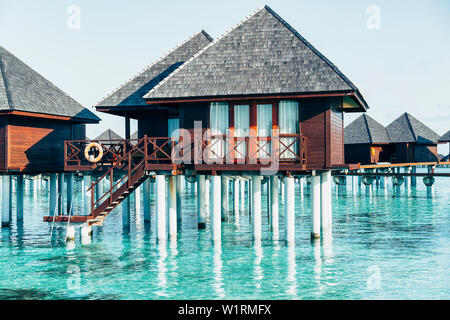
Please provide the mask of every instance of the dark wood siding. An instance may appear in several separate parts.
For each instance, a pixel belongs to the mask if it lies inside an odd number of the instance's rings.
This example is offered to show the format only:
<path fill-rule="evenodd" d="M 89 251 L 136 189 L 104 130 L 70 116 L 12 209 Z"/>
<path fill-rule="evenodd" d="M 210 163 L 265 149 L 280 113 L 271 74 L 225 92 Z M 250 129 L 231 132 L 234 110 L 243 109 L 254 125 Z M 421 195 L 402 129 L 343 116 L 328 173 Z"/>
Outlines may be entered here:
<path fill-rule="evenodd" d="M 209 124 L 209 103 L 188 103 L 180 106 L 180 127 L 184 128 L 189 130 L 194 128 L 194 121 L 202 121 L 202 128 L 207 128 Z"/>
<path fill-rule="evenodd" d="M 311 169 L 322 168 L 326 167 L 326 149 L 325 151 L 326 143 L 326 111 L 328 108 L 328 104 L 326 99 L 312 98 L 314 99 L 303 99 L 300 103 L 300 119 L 301 123 L 300 126 L 301 134 L 307 138 L 307 152 L 306 156 L 307 160 L 307 167 Z"/>
<path fill-rule="evenodd" d="M 415 144 L 414 147 L 414 161 L 417 162 L 436 162 L 438 158 L 437 155 L 437 145 L 421 145 Z"/>
<path fill-rule="evenodd" d="M 356 145 L 345 145 L 345 163 L 350 164 L 355 164 L 359 163 L 364 164 L 369 164 L 370 162 L 370 145 L 364 144 L 358 144 Z"/>
<path fill-rule="evenodd" d="M 9 170 L 18 170 L 28 172 L 51 172 L 63 170 L 64 154 L 64 141 L 72 139 L 72 126 L 71 122 L 28 117 L 12 116 L 8 117 L 7 134 L 7 165 Z"/>
<path fill-rule="evenodd" d="M 7 165 L 6 162 L 6 144 L 7 134 L 6 136 L 7 128 L 7 118 L 5 117 L 0 117 L 0 170 L 5 170 Z"/>
<path fill-rule="evenodd" d="M 168 137 L 168 116 L 169 118 L 168 112 L 164 111 L 154 111 L 152 112 L 148 112 L 142 113 L 142 117 L 138 118 L 138 136 L 142 138 L 145 134 L 149 137 Z"/>
<path fill-rule="evenodd" d="M 330 131 L 329 136 L 330 142 L 328 146 L 330 148 L 329 155 L 330 156 L 329 163 L 331 165 L 339 165 L 344 164 L 344 138 L 343 119 L 342 102 L 342 98 L 330 98 L 329 121 L 329 129 Z"/>

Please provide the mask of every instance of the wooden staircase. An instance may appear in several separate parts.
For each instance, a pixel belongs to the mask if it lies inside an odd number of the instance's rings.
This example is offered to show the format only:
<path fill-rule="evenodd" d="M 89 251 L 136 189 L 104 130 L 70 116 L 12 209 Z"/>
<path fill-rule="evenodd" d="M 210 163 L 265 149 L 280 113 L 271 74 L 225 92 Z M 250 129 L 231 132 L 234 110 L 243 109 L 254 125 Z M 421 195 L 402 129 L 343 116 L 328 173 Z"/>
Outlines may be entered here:
<path fill-rule="evenodd" d="M 86 223 L 91 226 L 94 225 L 101 225 L 107 215 L 125 199 L 148 178 L 145 168 L 147 149 L 147 144 L 144 137 L 135 146 L 129 146 L 130 150 L 121 158 L 116 161 L 109 169 L 109 170 L 98 179 L 94 181 L 88 190 L 91 192 L 91 214 L 88 216 L 76 216 L 60 215 L 44 217 L 44 222 L 66 222 L 70 219 L 70 223 Z M 109 176 L 109 189 L 99 199 L 95 200 L 95 189 L 99 187 L 101 181 L 105 181 Z M 123 175 L 117 182 L 114 179 Z"/>

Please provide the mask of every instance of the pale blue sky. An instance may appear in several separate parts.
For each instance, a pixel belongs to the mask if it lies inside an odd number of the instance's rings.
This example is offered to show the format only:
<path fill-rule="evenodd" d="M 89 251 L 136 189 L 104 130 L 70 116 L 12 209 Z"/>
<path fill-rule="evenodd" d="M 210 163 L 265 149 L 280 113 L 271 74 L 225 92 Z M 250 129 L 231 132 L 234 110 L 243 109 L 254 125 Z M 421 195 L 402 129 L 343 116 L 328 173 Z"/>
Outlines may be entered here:
<path fill-rule="evenodd" d="M 216 38 L 263 4 L 267 4 L 286 20 L 335 64 L 357 85 L 370 105 L 369 115 L 386 125 L 406 110 L 441 134 L 450 129 L 450 5 L 448 0 L 387 1 L 363 0 L 319 1 L 279 0 L 275 1 L 239 0 L 216 1 L 210 0 L 170 1 L 57 0 L 0 0 L 0 44 L 10 51 L 91 110 L 93 105 L 143 68 L 193 34 L 203 29 Z M 93 137 L 109 126 L 122 135 L 124 127 L 122 118 L 99 114 L 103 120 L 100 125 L 88 127 L 88 136 Z M 74 4 L 81 8 L 81 29 L 70 31 L 66 25 L 68 6 Z M 369 30 L 366 25 L 368 17 L 366 10 L 371 5 L 377 5 L 381 10 L 381 30 Z M 346 116 L 346 123 L 354 119 L 354 115 Z"/>

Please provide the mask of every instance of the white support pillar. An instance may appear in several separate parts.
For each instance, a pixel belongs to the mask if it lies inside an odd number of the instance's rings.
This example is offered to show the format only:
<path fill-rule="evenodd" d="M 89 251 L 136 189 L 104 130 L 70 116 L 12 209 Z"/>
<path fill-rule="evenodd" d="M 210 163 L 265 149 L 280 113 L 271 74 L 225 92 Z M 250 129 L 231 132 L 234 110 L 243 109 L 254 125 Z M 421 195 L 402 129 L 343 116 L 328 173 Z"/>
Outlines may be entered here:
<path fill-rule="evenodd" d="M 312 205 L 311 203 L 312 211 L 312 217 L 311 238 L 316 239 L 320 238 L 320 234 L 321 208 L 321 189 L 320 176 L 313 172 L 313 175 L 311 179 L 311 197 Z"/>
<path fill-rule="evenodd" d="M 417 185 L 417 178 L 418 177 L 414 176 L 409 177 L 411 178 L 411 185 L 412 187 L 416 187 Z M 416 170 L 416 166 L 413 166 L 411 169 L 411 173 L 415 174 L 417 169 Z"/>
<path fill-rule="evenodd" d="M 55 173 L 51 173 L 49 177 L 49 194 L 50 192 L 49 199 L 49 216 L 54 216 L 54 215 L 57 211 L 57 200 L 58 196 L 57 189 L 57 177 Z"/>
<path fill-rule="evenodd" d="M 2 176 L 2 227 L 10 226 L 11 216 L 10 212 L 11 208 L 10 196 L 11 192 L 11 177 L 7 175 L 3 175 L 5 176 Z"/>
<path fill-rule="evenodd" d="M 183 180 L 183 176 L 181 175 L 177 175 L 176 178 L 176 204 L 177 218 L 177 222 L 180 227 L 181 227 L 182 219 L 183 206 L 182 201 L 182 196 L 183 192 L 182 188 Z"/>
<path fill-rule="evenodd" d="M 284 180 L 280 180 L 281 188 L 281 203 L 284 204 L 285 204 L 285 187 Z"/>
<path fill-rule="evenodd" d="M 321 220 L 322 234 L 325 238 L 325 236 L 331 236 L 332 230 L 332 219 L 331 196 L 331 171 L 326 171 L 321 174 Z"/>
<path fill-rule="evenodd" d="M 278 176 L 274 175 L 270 177 L 270 211 L 271 223 L 272 239 L 274 240 L 278 240 L 279 238 L 279 199 Z"/>
<path fill-rule="evenodd" d="M 206 190 L 205 195 L 205 199 L 206 215 L 210 215 L 210 206 L 211 208 L 210 201 L 210 193 L 211 187 L 210 189 L 211 184 L 210 181 L 206 176 L 206 182 L 205 186 Z"/>
<path fill-rule="evenodd" d="M 240 179 L 239 181 L 240 187 L 240 210 L 243 214 L 245 211 L 245 180 Z"/>
<path fill-rule="evenodd" d="M 62 215 L 63 213 L 64 201 L 65 187 L 65 174 L 63 173 L 59 173 L 58 176 L 58 192 L 59 196 L 58 207 L 58 215 Z"/>
<path fill-rule="evenodd" d="M 17 176 L 16 185 L 16 197 L 17 217 L 17 221 L 23 221 L 23 214 L 24 198 L 23 200 L 24 192 L 24 179 L 23 175 L 19 175 Z"/>
<path fill-rule="evenodd" d="M 166 232 L 166 187 L 165 176 L 161 175 L 157 175 L 156 178 L 156 232 L 156 236 L 158 241 L 164 241 L 167 239 Z"/>
<path fill-rule="evenodd" d="M 84 227 L 82 227 L 80 231 L 81 235 L 81 242 L 83 245 L 90 244 L 91 242 L 92 228 L 88 226 Z"/>
<path fill-rule="evenodd" d="M 176 176 L 169 176 L 168 179 L 168 202 L 169 206 L 168 210 L 169 216 L 169 238 L 172 239 L 176 239 L 177 237 L 177 213 L 176 180 Z"/>
<path fill-rule="evenodd" d="M 67 190 L 67 213 L 69 213 L 71 209 L 73 198 L 73 173 L 68 173 L 66 174 Z M 35 180 L 36 179 L 33 179 L 33 183 Z"/>
<path fill-rule="evenodd" d="M 228 221 L 228 208 L 229 210 L 228 203 L 228 179 L 227 177 L 222 175 L 221 178 L 221 197 L 222 201 L 221 206 L 221 213 L 222 221 Z"/>
<path fill-rule="evenodd" d="M 135 213 L 136 217 L 140 217 L 141 213 L 141 193 L 142 189 L 140 185 L 139 187 L 136 188 L 134 192 L 135 198 Z M 135 220 L 139 220 L 138 218 Z"/>
<path fill-rule="evenodd" d="M 221 194 L 221 176 L 212 176 L 213 191 L 212 198 L 211 226 L 212 240 L 216 242 L 221 242 L 221 201 L 222 203 Z"/>
<path fill-rule="evenodd" d="M 130 194 L 129 196 L 122 200 L 122 219 L 123 225 L 122 223 L 123 231 L 124 233 L 128 233 L 130 230 L 131 215 L 130 212 Z"/>
<path fill-rule="evenodd" d="M 235 178 L 233 181 L 233 205 L 234 203 L 233 209 L 236 222 L 237 221 L 239 220 L 240 210 L 239 201 L 240 197 L 240 193 L 239 180 Z"/>
<path fill-rule="evenodd" d="M 295 243 L 295 193 L 294 178 L 291 176 L 284 178 L 285 192 L 285 240 L 289 243 Z"/>
<path fill-rule="evenodd" d="M 253 240 L 260 241 L 262 232 L 261 231 L 261 176 L 252 176 L 252 228 Z"/>
<path fill-rule="evenodd" d="M 198 175 L 197 179 L 198 195 L 197 199 L 198 221 L 198 229 L 205 229 L 206 225 L 206 193 L 210 192 L 206 190 L 206 176 L 202 175 Z"/>
<path fill-rule="evenodd" d="M 144 218 L 144 223 L 150 223 L 151 219 L 150 202 L 150 179 L 148 178 L 144 181 L 143 186 L 143 194 Z"/>
<path fill-rule="evenodd" d="M 84 215 L 88 216 L 89 215 L 91 214 L 91 199 L 92 195 L 91 190 L 89 190 L 90 187 L 92 183 L 92 176 L 88 175 L 83 175 L 82 185 L 83 201 L 83 205 Z"/>
<path fill-rule="evenodd" d="M 68 226 L 66 229 L 66 240 L 67 242 L 71 242 L 75 241 L 75 227 L 71 226 Z"/>

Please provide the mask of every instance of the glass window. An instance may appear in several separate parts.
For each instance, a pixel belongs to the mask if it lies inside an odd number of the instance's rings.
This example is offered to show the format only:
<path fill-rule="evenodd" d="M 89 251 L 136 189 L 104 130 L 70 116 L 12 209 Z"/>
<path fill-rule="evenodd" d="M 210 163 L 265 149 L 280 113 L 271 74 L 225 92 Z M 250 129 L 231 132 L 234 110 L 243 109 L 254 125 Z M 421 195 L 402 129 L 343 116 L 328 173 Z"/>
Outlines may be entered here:
<path fill-rule="evenodd" d="M 257 106 L 257 133 L 258 137 L 257 146 L 258 144 L 257 150 L 259 150 L 258 155 L 259 158 L 269 158 L 271 154 L 271 145 L 270 140 L 266 137 L 270 137 L 272 133 L 272 104 L 262 104 Z"/>
<path fill-rule="evenodd" d="M 249 136 L 249 127 L 250 129 L 249 121 L 249 105 L 234 105 L 234 136 L 238 138 L 247 137 Z M 235 150 L 235 159 L 241 159 L 246 157 L 246 149 L 247 143 L 245 139 L 236 139 L 235 142 L 236 145 Z"/>
<path fill-rule="evenodd" d="M 225 155 L 225 141 L 224 137 L 229 129 L 229 107 L 228 103 L 220 102 L 212 102 L 210 106 L 210 126 L 211 134 L 216 136 L 211 139 L 211 151 L 210 156 L 213 158 L 223 158 Z"/>
<path fill-rule="evenodd" d="M 280 142 L 279 150 L 281 159 L 286 159 L 295 158 L 298 153 L 298 141 L 294 138 L 283 138 L 282 135 L 295 134 L 299 134 L 299 106 L 297 101 L 290 101 L 286 100 L 279 102 L 279 122 Z"/>

